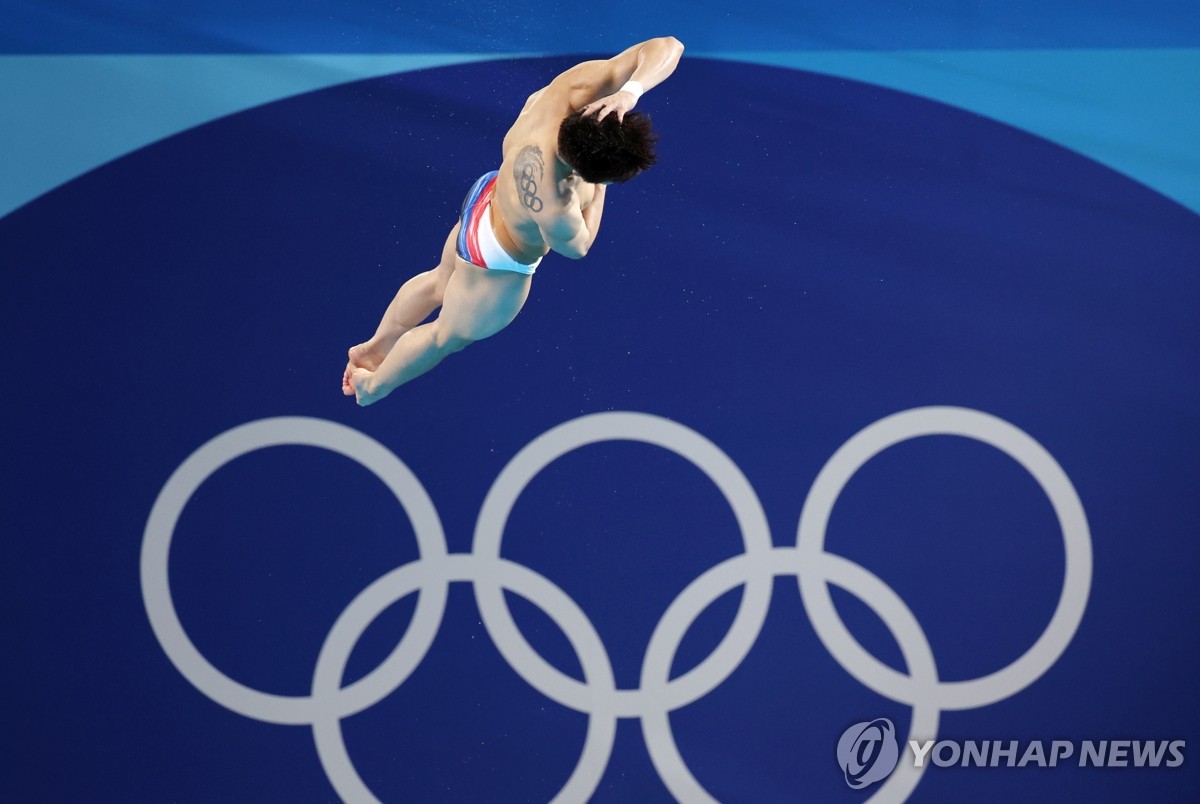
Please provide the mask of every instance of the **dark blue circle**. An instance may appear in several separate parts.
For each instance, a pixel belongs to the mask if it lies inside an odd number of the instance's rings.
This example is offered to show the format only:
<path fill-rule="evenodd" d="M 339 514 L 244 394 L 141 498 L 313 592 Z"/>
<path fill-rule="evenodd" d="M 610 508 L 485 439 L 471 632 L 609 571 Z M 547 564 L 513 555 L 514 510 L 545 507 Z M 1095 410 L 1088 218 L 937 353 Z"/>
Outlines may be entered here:
<path fill-rule="evenodd" d="M 345 422 L 379 439 L 413 468 L 434 497 L 453 551 L 467 551 L 482 497 L 508 459 L 547 428 L 587 412 L 634 409 L 673 418 L 711 438 L 743 469 L 764 503 L 777 545 L 792 542 L 806 490 L 825 460 L 855 432 L 890 412 L 937 403 L 979 408 L 1023 427 L 1057 458 L 1080 492 L 1093 532 L 1097 563 L 1090 608 L 1071 648 L 1043 680 L 1001 705 L 945 717 L 943 726 L 963 737 L 1094 738 L 1194 734 L 1195 706 L 1176 705 L 1200 651 L 1191 623 L 1200 613 L 1191 588 L 1200 511 L 1187 481 L 1200 440 L 1197 310 L 1200 217 L 1078 154 L 975 115 L 893 91 L 795 71 L 692 59 L 641 103 L 661 130 L 660 166 L 611 192 L 599 241 L 584 262 L 547 257 L 516 324 L 366 411 L 339 395 L 345 348 L 368 336 L 399 283 L 434 264 L 467 186 L 499 161 L 499 141 L 525 97 L 570 62 L 559 57 L 459 66 L 364 81 L 280 101 L 187 131 L 93 171 L 0 220 L 0 252 L 7 260 L 3 350 L 18 387 L 3 444 L 23 470 L 6 492 L 15 552 L 4 573 L 10 595 L 55 625 L 21 627 L 23 699 L 15 710 L 45 732 L 15 750 L 14 767 L 38 768 L 42 749 L 84 758 L 77 773 L 38 775 L 39 791 L 69 801 L 103 791 L 148 800 L 332 797 L 304 731 L 247 722 L 201 697 L 169 665 L 146 625 L 136 575 L 141 529 L 158 489 L 190 451 L 231 426 L 260 417 L 300 413 Z M 302 694 L 331 621 L 367 582 L 415 554 L 407 526 L 380 485 L 331 458 L 283 451 L 248 458 L 187 510 L 172 558 L 175 595 L 189 633 L 230 675 L 281 693 Z M 945 437 L 900 445 L 863 467 L 833 511 L 828 547 L 877 573 L 908 602 L 929 635 L 943 678 L 975 678 L 1012 662 L 1039 636 L 1057 601 L 1064 566 L 1060 534 L 1044 495 L 1014 462 L 983 445 Z M 503 552 L 555 580 L 587 611 L 609 648 L 620 685 L 635 686 L 650 631 L 689 580 L 740 549 L 737 529 L 721 496 L 685 461 L 641 445 L 588 447 L 548 467 L 516 504 Z M 564 782 L 581 750 L 585 718 L 542 699 L 505 665 L 481 628 L 468 590 L 456 587 L 439 642 L 408 686 L 344 726 L 359 771 L 383 800 L 547 800 Z M 848 723 L 887 716 L 905 733 L 909 710 L 866 691 L 833 662 L 811 631 L 794 588 L 781 583 L 757 647 L 724 685 L 671 720 L 693 773 L 719 799 L 846 798 L 832 748 Z M 624 722 L 598 800 L 668 800 L 633 723 Z M 1030 777 L 998 771 L 981 792 L 974 777 L 944 773 L 921 783 L 933 799 L 1009 800 L 1029 791 Z M 1061 773 L 1037 785 L 1140 795 L 1181 778 Z M 735 594 L 713 606 L 684 642 L 676 673 L 706 656 L 731 621 Z M 580 672 L 565 640 L 539 612 L 513 602 L 528 637 L 567 673 Z M 887 631 L 853 597 L 835 597 L 856 635 L 886 662 L 903 665 Z M 370 669 L 405 626 L 406 609 L 371 630 L 352 662 L 352 675 Z M 80 677 L 43 676 L 36 668 L 83 664 Z M 1150 676 L 1120 664 L 1120 654 L 1137 654 Z"/>

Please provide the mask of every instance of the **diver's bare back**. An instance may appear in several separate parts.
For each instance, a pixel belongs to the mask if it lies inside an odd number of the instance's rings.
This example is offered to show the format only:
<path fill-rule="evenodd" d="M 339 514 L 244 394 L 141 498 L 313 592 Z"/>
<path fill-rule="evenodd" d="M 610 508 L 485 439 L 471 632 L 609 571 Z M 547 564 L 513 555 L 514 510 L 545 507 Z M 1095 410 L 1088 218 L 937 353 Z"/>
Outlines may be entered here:
<path fill-rule="evenodd" d="M 503 156 L 493 200 L 493 220 L 498 240 L 507 252 L 521 262 L 530 263 L 550 251 L 544 233 L 558 226 L 568 229 L 575 228 L 594 197 L 595 187 L 564 168 L 557 158 L 557 138 L 560 124 L 565 117 L 616 90 L 609 62 L 593 61 L 580 64 L 561 74 L 549 85 L 531 95 L 503 140 Z"/>

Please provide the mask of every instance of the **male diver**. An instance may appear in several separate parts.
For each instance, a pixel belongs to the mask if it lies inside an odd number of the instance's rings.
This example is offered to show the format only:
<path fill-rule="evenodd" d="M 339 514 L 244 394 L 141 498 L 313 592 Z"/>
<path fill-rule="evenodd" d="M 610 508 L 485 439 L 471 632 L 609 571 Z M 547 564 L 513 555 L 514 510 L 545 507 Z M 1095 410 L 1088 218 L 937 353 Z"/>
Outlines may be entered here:
<path fill-rule="evenodd" d="M 354 395 L 361 406 L 371 405 L 401 385 L 429 371 L 449 355 L 500 331 L 514 319 L 528 297 L 533 273 L 548 250 L 573 259 L 583 258 L 594 241 L 601 221 L 608 183 L 626 181 L 655 163 L 655 135 L 646 116 L 632 110 L 642 94 L 672 75 L 685 47 L 676 39 L 664 36 L 638 44 L 611 59 L 583 62 L 558 75 L 549 85 L 531 95 L 503 140 L 501 167 L 481 177 L 469 191 L 457 222 L 446 240 L 438 266 L 407 281 L 391 301 L 372 339 L 351 348 L 341 387 L 345 396 Z M 421 323 L 440 306 L 439 317 L 428 323 Z"/>

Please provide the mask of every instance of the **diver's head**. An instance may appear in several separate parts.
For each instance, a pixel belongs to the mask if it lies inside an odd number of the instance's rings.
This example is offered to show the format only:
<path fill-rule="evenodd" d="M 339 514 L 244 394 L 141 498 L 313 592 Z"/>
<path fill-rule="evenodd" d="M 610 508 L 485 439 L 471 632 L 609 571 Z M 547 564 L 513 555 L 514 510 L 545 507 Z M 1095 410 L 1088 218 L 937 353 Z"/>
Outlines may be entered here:
<path fill-rule="evenodd" d="M 648 116 L 637 112 L 628 112 L 620 122 L 614 112 L 599 121 L 595 113 L 585 117 L 577 110 L 562 121 L 560 126 L 557 146 L 559 158 L 587 182 L 598 184 L 627 181 L 656 163 L 655 145 L 657 137 Z"/>

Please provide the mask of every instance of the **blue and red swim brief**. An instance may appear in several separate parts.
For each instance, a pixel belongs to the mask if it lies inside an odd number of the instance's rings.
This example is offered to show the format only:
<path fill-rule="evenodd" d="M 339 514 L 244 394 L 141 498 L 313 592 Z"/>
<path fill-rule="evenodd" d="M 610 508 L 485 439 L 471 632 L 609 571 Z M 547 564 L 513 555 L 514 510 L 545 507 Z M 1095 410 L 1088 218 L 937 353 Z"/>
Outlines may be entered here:
<path fill-rule="evenodd" d="M 499 172 L 491 171 L 476 181 L 464 200 L 460 214 L 460 229 L 457 241 L 457 253 L 463 259 L 480 267 L 493 270 L 507 270 L 529 275 L 533 275 L 542 258 L 531 264 L 521 263 L 510 256 L 499 243 L 492 226 L 489 208 Z"/>

